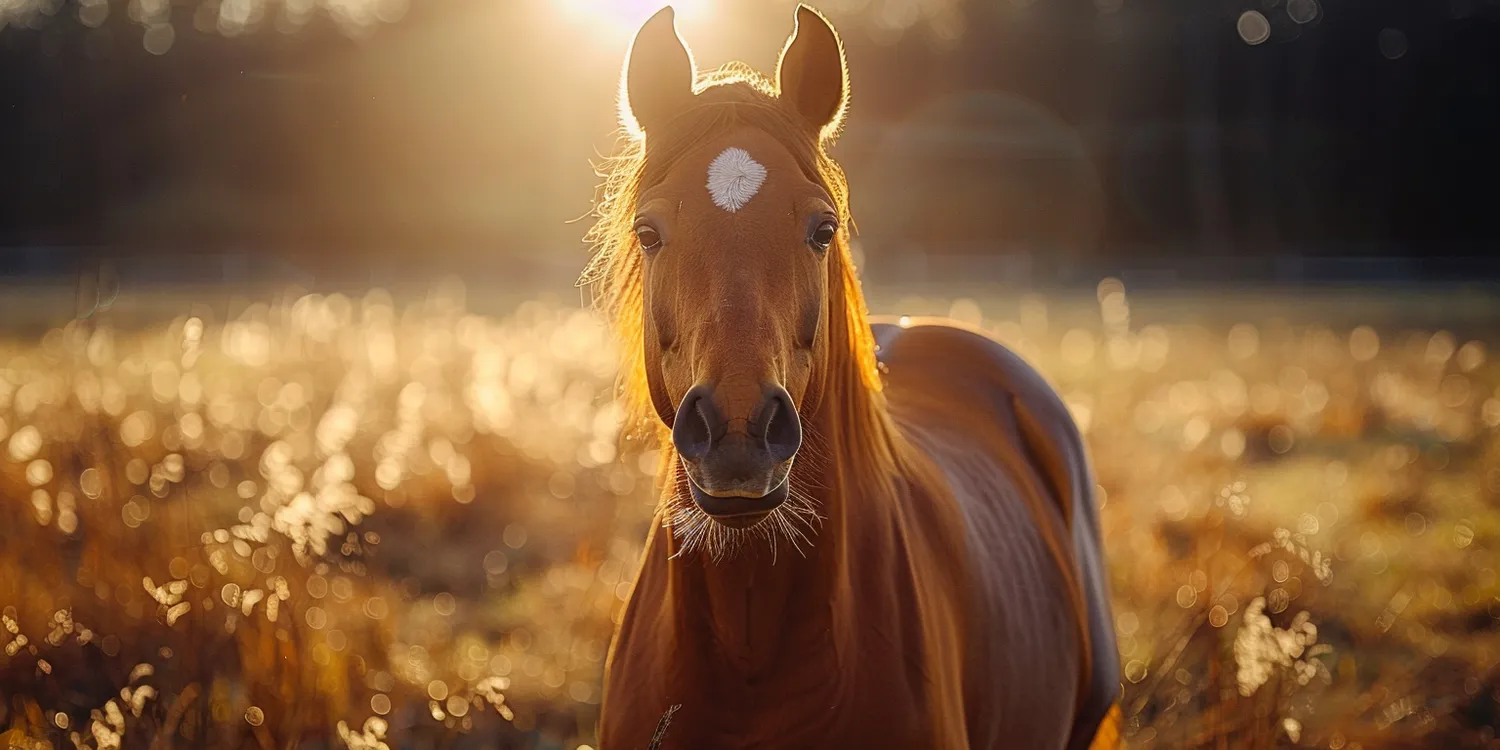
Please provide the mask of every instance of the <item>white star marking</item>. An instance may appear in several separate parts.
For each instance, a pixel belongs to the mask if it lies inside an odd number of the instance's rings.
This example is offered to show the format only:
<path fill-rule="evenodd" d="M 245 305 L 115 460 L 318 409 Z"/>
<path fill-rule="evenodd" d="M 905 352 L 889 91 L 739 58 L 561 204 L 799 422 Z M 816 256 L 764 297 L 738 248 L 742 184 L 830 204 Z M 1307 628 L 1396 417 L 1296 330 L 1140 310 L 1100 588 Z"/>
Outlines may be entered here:
<path fill-rule="evenodd" d="M 743 149 L 736 147 L 729 147 L 713 160 L 708 169 L 707 187 L 715 204 L 726 211 L 736 212 L 754 196 L 765 180 L 767 172 L 764 166 L 757 162 Z"/>

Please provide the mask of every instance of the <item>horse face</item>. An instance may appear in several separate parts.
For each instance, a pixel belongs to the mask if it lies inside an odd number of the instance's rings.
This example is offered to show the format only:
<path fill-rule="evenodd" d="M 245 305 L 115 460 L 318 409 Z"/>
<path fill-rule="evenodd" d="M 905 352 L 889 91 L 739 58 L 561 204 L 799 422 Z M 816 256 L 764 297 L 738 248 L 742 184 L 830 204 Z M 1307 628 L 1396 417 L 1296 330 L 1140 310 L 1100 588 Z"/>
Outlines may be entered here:
<path fill-rule="evenodd" d="M 842 230 L 834 200 L 794 154 L 795 145 L 816 154 L 818 139 L 837 127 L 846 99 L 842 51 L 831 27 L 815 11 L 799 6 L 796 28 L 778 67 L 779 99 L 805 143 L 788 145 L 764 130 L 744 126 L 680 148 L 638 197 L 635 233 L 643 261 L 644 359 L 658 413 L 670 427 L 695 505 L 718 522 L 735 527 L 753 526 L 787 500 L 790 469 L 802 442 L 801 408 L 827 348 L 828 255 Z M 648 21 L 633 44 L 626 73 L 625 113 L 646 136 L 650 164 L 652 133 L 667 131 L 673 118 L 694 105 L 692 58 L 675 34 L 669 8 Z"/>
<path fill-rule="evenodd" d="M 790 153 L 764 133 L 741 130 L 683 160 L 664 181 L 642 195 L 636 226 L 645 261 L 646 361 L 676 409 L 669 424 L 696 503 L 703 511 L 729 524 L 754 523 L 786 499 L 788 474 L 803 437 L 797 406 L 803 403 L 815 364 L 824 354 L 823 322 L 828 282 L 824 259 L 839 225 L 830 197 L 802 175 Z"/>

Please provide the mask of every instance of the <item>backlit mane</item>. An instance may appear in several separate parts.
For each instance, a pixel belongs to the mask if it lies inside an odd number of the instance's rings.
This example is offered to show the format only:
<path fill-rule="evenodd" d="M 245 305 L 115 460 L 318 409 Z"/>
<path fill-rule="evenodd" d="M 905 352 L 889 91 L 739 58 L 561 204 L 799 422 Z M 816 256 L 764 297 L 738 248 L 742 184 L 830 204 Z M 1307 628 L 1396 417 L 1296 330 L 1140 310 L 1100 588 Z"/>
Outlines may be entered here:
<path fill-rule="evenodd" d="M 750 126 L 766 132 L 788 148 L 806 174 L 827 189 L 843 226 L 852 227 L 847 183 L 841 168 L 826 153 L 827 142 L 812 142 L 802 125 L 779 105 L 774 85 L 764 76 L 742 64 L 734 62 L 699 77 L 694 87 L 696 102 L 692 108 L 675 118 L 666 133 L 648 138 L 638 132 L 625 132 L 620 153 L 607 159 L 598 173 L 604 180 L 595 204 L 596 221 L 584 239 L 592 245 L 593 255 L 579 283 L 590 288 L 595 307 L 612 326 L 619 342 L 621 357 L 618 394 L 627 409 L 627 434 L 648 439 L 669 448 L 669 441 L 658 440 L 665 433 L 650 404 L 643 359 L 642 258 L 634 237 L 635 208 L 639 194 L 662 176 L 693 145 L 737 126 Z M 867 391 L 880 391 L 873 341 L 866 319 L 866 308 L 844 231 L 839 233 L 830 256 L 830 376 L 849 365 L 858 373 L 857 383 Z M 830 383 L 828 393 L 839 394 L 847 391 Z"/>

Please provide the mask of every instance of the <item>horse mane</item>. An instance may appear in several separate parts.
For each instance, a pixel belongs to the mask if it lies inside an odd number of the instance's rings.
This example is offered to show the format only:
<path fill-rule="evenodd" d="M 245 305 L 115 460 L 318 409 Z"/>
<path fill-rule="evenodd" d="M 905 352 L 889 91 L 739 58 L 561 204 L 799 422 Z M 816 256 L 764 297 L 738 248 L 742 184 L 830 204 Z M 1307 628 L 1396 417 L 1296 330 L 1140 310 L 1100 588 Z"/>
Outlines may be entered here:
<path fill-rule="evenodd" d="M 597 172 L 604 180 L 595 201 L 595 222 L 585 237 L 594 253 L 579 282 L 591 290 L 594 305 L 613 328 L 621 354 L 617 395 L 626 411 L 625 436 L 641 438 L 669 453 L 671 445 L 651 403 L 644 364 L 643 261 L 634 239 L 635 206 L 642 191 L 654 184 L 697 143 L 743 125 L 762 130 L 787 147 L 807 176 L 827 189 L 842 225 L 852 230 L 847 181 L 841 168 L 825 151 L 832 137 L 810 138 L 806 124 L 779 104 L 774 83 L 744 64 L 732 63 L 700 76 L 694 86 L 695 104 L 667 124 L 664 132 L 647 135 L 626 130 L 620 152 L 606 160 Z M 829 257 L 829 349 L 823 399 L 850 400 L 837 409 L 843 433 L 861 439 L 886 433 L 871 421 L 884 421 L 885 413 L 877 402 L 881 386 L 866 306 L 845 233 L 840 231 Z"/>

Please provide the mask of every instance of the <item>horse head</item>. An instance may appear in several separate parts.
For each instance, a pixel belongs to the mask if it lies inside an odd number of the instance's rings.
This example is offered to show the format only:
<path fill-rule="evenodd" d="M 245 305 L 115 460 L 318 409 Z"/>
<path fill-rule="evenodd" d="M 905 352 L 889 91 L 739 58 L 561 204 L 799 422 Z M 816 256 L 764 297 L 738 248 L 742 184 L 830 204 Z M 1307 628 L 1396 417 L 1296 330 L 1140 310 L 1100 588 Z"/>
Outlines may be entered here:
<path fill-rule="evenodd" d="M 848 96 L 842 45 L 828 21 L 808 7 L 798 6 L 795 28 L 781 54 L 773 88 L 745 79 L 714 85 L 711 78 L 700 80 L 689 51 L 676 32 L 670 7 L 646 21 L 631 46 L 622 82 L 621 113 L 624 124 L 644 140 L 644 162 L 634 208 L 634 249 L 640 256 L 643 365 L 652 407 L 669 432 L 694 505 L 719 525 L 743 529 L 760 523 L 788 500 L 793 465 L 804 442 L 803 419 L 819 402 L 829 349 L 830 286 L 840 282 L 828 259 L 843 241 L 847 217 L 822 169 L 824 144 L 840 127 Z"/>

